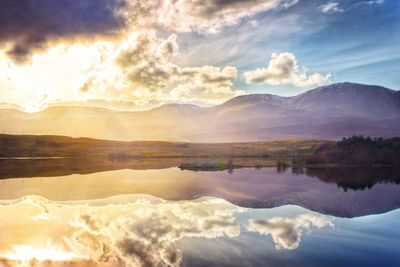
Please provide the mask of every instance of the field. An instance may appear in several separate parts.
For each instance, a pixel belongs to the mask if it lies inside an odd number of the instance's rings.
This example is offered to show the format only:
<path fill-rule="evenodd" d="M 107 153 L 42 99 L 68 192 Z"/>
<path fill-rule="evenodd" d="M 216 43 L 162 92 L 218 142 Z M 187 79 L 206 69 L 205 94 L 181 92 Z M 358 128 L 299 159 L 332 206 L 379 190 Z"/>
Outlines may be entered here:
<path fill-rule="evenodd" d="M 9 135 L 0 135 L 0 157 L 4 158 L 13 157 L 57 157 L 80 158 L 92 158 L 96 157 L 105 158 L 112 160 L 119 160 L 139 158 L 212 158 L 257 157 L 261 158 L 276 157 L 309 156 L 322 144 L 331 143 L 330 141 L 308 140 L 296 140 L 236 143 L 196 143 L 174 142 L 144 141 L 137 141 L 129 142 L 104 140 L 85 138 L 74 138 L 62 136 Z"/>

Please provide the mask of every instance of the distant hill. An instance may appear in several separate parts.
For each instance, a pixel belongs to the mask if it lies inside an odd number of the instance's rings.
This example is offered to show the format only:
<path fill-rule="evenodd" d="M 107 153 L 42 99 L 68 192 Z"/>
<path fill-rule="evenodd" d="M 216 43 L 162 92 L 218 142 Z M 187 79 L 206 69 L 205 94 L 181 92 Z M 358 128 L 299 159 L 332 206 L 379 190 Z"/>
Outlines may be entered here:
<path fill-rule="evenodd" d="M 356 116 L 380 119 L 395 118 L 399 117 L 400 111 L 400 94 L 396 91 L 388 89 L 383 87 L 350 83 L 339 83 L 326 86 L 315 89 L 289 99 L 288 104 L 293 108 L 297 108 L 317 112 L 326 112 L 335 113 L 330 115 L 336 115 L 341 114 L 351 116 Z"/>
<path fill-rule="evenodd" d="M 314 89 L 293 97 L 283 97 L 267 94 L 257 94 L 238 96 L 220 105 L 209 107 L 200 107 L 192 105 L 169 104 L 147 111 L 134 112 L 118 111 L 92 107 L 52 107 L 37 113 L 26 113 L 16 109 L 0 109 L 0 124 L 4 133 L 17 134 L 42 134 L 78 136 L 117 140 L 156 140 L 202 142 L 224 142 L 299 139 L 339 139 L 345 136 L 360 135 L 391 137 L 400 135 L 400 92 L 382 87 L 350 83 L 338 83 Z"/>

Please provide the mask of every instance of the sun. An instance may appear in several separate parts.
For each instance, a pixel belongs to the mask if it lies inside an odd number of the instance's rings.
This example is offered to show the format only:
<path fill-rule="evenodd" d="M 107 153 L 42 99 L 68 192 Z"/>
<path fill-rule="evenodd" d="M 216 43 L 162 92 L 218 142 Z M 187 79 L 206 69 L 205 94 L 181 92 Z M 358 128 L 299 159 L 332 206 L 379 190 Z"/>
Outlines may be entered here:
<path fill-rule="evenodd" d="M 0 257 L 11 261 L 15 261 L 24 262 L 33 260 L 42 261 L 60 261 L 58 262 L 80 260 L 84 258 L 76 253 L 65 251 L 55 247 L 44 247 L 42 248 L 29 245 L 14 245 L 11 251 L 0 256 Z"/>

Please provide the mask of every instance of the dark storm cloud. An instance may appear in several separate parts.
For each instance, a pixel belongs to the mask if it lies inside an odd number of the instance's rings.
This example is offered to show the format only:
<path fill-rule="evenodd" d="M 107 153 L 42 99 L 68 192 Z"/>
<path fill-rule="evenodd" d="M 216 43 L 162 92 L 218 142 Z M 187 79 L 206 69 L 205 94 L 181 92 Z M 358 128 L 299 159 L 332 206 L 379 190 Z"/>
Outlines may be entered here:
<path fill-rule="evenodd" d="M 81 38 L 87 38 L 112 34 L 119 30 L 125 24 L 124 19 L 120 11 L 126 4 L 124 0 L 0 0 L 0 46 L 11 45 L 7 49 L 8 54 L 18 61 L 26 60 L 32 50 L 45 48 L 48 41 L 53 40 Z"/>
<path fill-rule="evenodd" d="M 50 41 L 57 41 L 72 40 L 84 38 L 95 38 L 117 33 L 127 24 L 143 29 L 155 28 L 171 30 L 177 32 L 216 32 L 224 26 L 235 24 L 243 18 L 265 11 L 281 7 L 286 8 L 295 4 L 300 0 L 208 0 L 204 1 L 196 0 L 178 1 L 168 0 L 27 0 L 0 0 L 0 48 L 4 50 L 17 61 L 25 61 L 34 50 L 46 49 Z"/>

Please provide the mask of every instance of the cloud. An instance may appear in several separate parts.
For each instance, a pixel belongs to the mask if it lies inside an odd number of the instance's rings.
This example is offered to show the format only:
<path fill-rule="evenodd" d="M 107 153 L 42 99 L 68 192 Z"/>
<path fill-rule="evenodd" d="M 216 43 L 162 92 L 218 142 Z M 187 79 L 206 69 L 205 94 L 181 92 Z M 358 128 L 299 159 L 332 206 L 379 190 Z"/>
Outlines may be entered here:
<path fill-rule="evenodd" d="M 36 111 L 54 102 L 65 101 L 85 101 L 99 98 L 126 102 L 161 103 L 177 102 L 199 104 L 216 104 L 246 92 L 234 89 L 234 82 L 237 76 L 237 68 L 227 65 L 217 66 L 205 65 L 186 67 L 174 63 L 175 58 L 179 55 L 178 34 L 182 32 L 218 32 L 222 27 L 238 23 L 241 19 L 272 9 L 285 9 L 297 4 L 298 0 L 256 0 L 160 1 L 111 0 L 89 1 L 85 0 L 69 1 L 33 0 L 29 1 L 7 1 L 0 3 L 5 8 L 0 8 L 0 23 L 5 26 L 0 29 L 0 58 L 7 60 L 0 65 L 3 87 L 20 93 L 12 101 L 21 103 L 27 110 Z M 159 34 L 166 34 L 165 30 L 177 32 L 160 39 Z M 39 105 L 31 105 L 34 98 Z M 45 101 L 41 100 L 46 95 Z"/>
<path fill-rule="evenodd" d="M 235 237 L 240 234 L 240 229 L 235 220 L 235 214 L 246 210 L 219 199 L 211 198 L 204 198 L 194 201 L 166 201 L 152 197 L 138 196 L 117 196 L 100 202 L 90 203 L 86 202 L 62 203 L 52 202 L 39 197 L 29 197 L 0 206 L 0 215 L 5 215 L 12 209 L 13 215 L 0 223 L 0 229 L 4 233 L 0 250 L 0 263 L 12 260 L 17 261 L 23 256 L 26 261 L 35 256 L 34 251 L 41 251 L 48 263 L 61 259 L 61 261 L 102 263 L 121 266 L 179 266 L 182 257 L 181 252 L 174 243 L 185 237 L 215 238 L 224 236 Z M 16 245 L 22 245 L 30 250 L 23 254 L 19 254 Z M 56 252 L 57 258 L 51 258 L 56 254 L 44 253 L 50 249 Z"/>
<path fill-rule="evenodd" d="M 8 55 L 18 62 L 26 62 L 33 51 L 47 49 L 50 44 L 56 42 L 74 41 L 82 39 L 89 41 L 95 39 L 124 34 L 126 30 L 151 29 L 160 29 L 181 32 L 215 32 L 224 26 L 236 24 L 241 19 L 258 13 L 276 8 L 287 8 L 297 3 L 299 0 L 236 0 L 232 1 L 218 0 L 201 1 L 197 0 L 181 1 L 169 0 L 165 1 L 157 0 L 144 1 L 140 0 L 77 0 L 73 1 L 55 0 L 24 0 L 18 1 L 6 0 L 0 2 L 0 45 L 4 46 Z"/>
<path fill-rule="evenodd" d="M 353 7 L 355 6 L 364 5 L 370 5 L 381 4 L 385 3 L 385 0 L 372 0 L 368 1 L 361 1 L 354 4 Z"/>
<path fill-rule="evenodd" d="M 122 105 L 129 102 L 137 105 L 136 109 L 147 109 L 162 104 L 174 102 L 204 105 L 217 104 L 245 92 L 234 88 L 234 82 L 237 76 L 237 69 L 232 66 L 212 66 L 208 65 L 193 67 L 183 67 L 174 63 L 174 59 L 179 53 L 178 38 L 175 33 L 163 38 L 159 37 L 155 30 L 142 31 L 132 32 L 117 41 L 99 41 L 91 44 L 57 45 L 42 53 L 34 53 L 30 62 L 23 65 L 16 64 L 10 59 L 6 59 L 0 62 L 0 74 L 8 84 L 4 87 L 12 98 L 10 101 L 20 103 L 26 110 L 35 111 L 57 102 L 86 102 L 92 99 L 105 99 Z M 110 106 L 104 102 L 105 107 Z"/>
<path fill-rule="evenodd" d="M 102 66 L 96 65 L 82 85 L 81 92 L 88 92 L 92 88 L 100 88 L 108 84 L 105 89 L 97 90 L 94 94 L 99 95 L 103 91 L 115 97 L 125 95 L 127 100 L 146 100 L 150 101 L 155 99 L 167 101 L 190 102 L 215 103 L 245 93 L 242 91 L 233 89 L 233 83 L 237 75 L 237 69 L 231 66 L 219 67 L 214 66 L 182 67 L 173 63 L 173 58 L 179 51 L 177 36 L 173 34 L 164 39 L 157 36 L 156 32 L 147 32 L 134 33 L 115 49 L 116 53 L 109 54 L 109 59 L 104 61 Z M 113 72 L 117 73 L 114 77 L 102 78 Z M 103 58 L 108 56 L 103 54 Z M 119 88 L 115 87 L 118 83 Z"/>
<path fill-rule="evenodd" d="M 309 74 L 305 69 L 300 67 L 294 54 L 287 52 L 282 53 L 273 53 L 269 62 L 268 66 L 265 68 L 259 68 L 253 71 L 249 71 L 244 73 L 243 75 L 247 83 L 264 83 L 272 85 L 289 84 L 301 87 L 313 86 L 325 83 L 329 81 L 330 75 L 324 75 L 319 73 L 315 73 Z"/>
<path fill-rule="evenodd" d="M 345 10 L 341 8 L 340 7 L 338 2 L 329 2 L 327 3 L 322 5 L 318 8 L 322 11 L 320 12 L 327 13 L 342 12 Z"/>
<path fill-rule="evenodd" d="M 370 5 L 381 4 L 385 3 L 385 0 L 372 0 L 368 1 L 360 1 L 353 4 L 349 7 L 348 8 L 344 8 L 340 7 L 340 3 L 338 2 L 327 2 L 327 3 L 320 6 L 319 5 L 319 10 L 324 13 L 337 13 L 346 12 L 351 10 L 359 6 L 366 5 Z"/>
<path fill-rule="evenodd" d="M 58 0 L 31 0 L 15 1 L 7 0 L 0 3 L 0 56 L 0 85 L 11 93 L 4 94 L 8 101 L 20 103 L 26 110 L 36 111 L 55 102 L 84 102 L 93 99 L 106 99 L 112 101 L 136 103 L 148 107 L 147 103 L 156 103 L 160 104 L 174 102 L 207 105 L 219 103 L 246 92 L 233 88 L 238 73 L 235 67 L 222 64 L 218 66 L 189 64 L 179 65 L 174 61 L 179 57 L 178 34 L 185 32 L 201 33 L 203 36 L 220 31 L 223 27 L 236 24 L 242 20 L 260 13 L 275 9 L 285 9 L 297 4 L 300 0 L 211 0 L 201 1 L 151 0 L 147 1 L 131 0 L 101 0 L 97 1 L 83 0 L 70 1 Z M 32 105 L 32 101 L 39 104 Z"/>
<path fill-rule="evenodd" d="M 303 214 L 293 218 L 288 218 L 276 217 L 269 219 L 254 219 L 250 220 L 247 226 L 247 230 L 252 232 L 256 232 L 263 235 L 271 235 L 272 238 L 275 244 L 276 249 L 283 249 L 292 250 L 298 248 L 301 241 L 301 237 L 305 234 L 310 233 L 312 227 L 320 229 L 327 226 L 333 227 L 335 225 L 327 217 L 323 216 L 316 216 L 307 214 Z"/>
<path fill-rule="evenodd" d="M 32 51 L 47 48 L 48 42 L 68 39 L 81 38 L 94 38 L 100 36 L 112 35 L 123 26 L 125 22 L 123 16 L 119 11 L 126 6 L 125 2 L 120 0 L 98 0 L 94 1 L 82 0 L 71 1 L 53 0 L 24 0 L 18 1 L 6 0 L 0 2 L 0 44 L 6 47 L 8 55 L 19 61 L 25 61 Z"/>
<path fill-rule="evenodd" d="M 145 6 L 145 10 L 157 9 L 157 13 L 153 13 L 158 17 L 153 18 L 155 26 L 161 27 L 181 32 L 188 32 L 192 31 L 205 32 L 216 32 L 224 26 L 236 24 L 243 18 L 255 15 L 255 14 L 277 8 L 288 8 L 298 3 L 300 0 L 235 0 L 231 1 L 221 0 L 210 0 L 202 1 L 198 0 L 178 1 L 169 0 L 160 5 L 157 1 L 150 1 L 150 3 L 140 4 L 138 5 Z M 153 5 L 161 6 L 159 8 L 148 7 Z M 139 12 L 144 8 L 135 9 Z"/>

